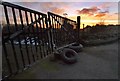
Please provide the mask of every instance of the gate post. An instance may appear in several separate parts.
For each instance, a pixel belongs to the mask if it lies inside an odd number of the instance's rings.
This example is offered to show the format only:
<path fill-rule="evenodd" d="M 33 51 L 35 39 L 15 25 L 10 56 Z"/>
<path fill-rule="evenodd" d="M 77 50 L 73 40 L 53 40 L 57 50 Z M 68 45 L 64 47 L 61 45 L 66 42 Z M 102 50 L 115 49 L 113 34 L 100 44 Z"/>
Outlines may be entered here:
<path fill-rule="evenodd" d="M 80 40 L 80 16 L 77 16 L 77 41 L 79 44 Z"/>

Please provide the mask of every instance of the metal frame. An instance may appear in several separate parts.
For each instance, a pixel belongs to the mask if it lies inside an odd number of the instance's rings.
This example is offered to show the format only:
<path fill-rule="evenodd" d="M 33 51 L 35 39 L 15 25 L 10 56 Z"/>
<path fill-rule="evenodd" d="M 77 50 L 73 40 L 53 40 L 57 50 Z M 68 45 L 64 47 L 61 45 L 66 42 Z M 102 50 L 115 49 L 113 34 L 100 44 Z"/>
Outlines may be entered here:
<path fill-rule="evenodd" d="M 55 14 L 51 12 L 48 12 L 48 17 L 49 21 L 52 34 L 51 39 L 52 37 L 51 42 L 54 49 L 52 50 L 54 51 L 59 50 L 70 45 L 75 43 L 76 41 L 77 43 L 75 35 L 78 35 L 80 33 L 75 32 L 80 29 L 80 26 L 77 26 L 77 25 L 76 21 L 74 21 L 65 17 L 63 17 L 59 15 Z M 62 20 L 69 22 L 70 25 L 73 25 L 70 23 L 74 23 L 75 27 L 75 29 L 71 29 L 71 31 L 66 28 L 63 23 Z M 63 36 L 64 35 L 66 36 Z M 67 43 L 64 43 L 65 42 Z"/>
<path fill-rule="evenodd" d="M 3 79 L 7 77 L 11 76 L 29 67 L 38 60 L 43 58 L 50 54 L 51 54 L 51 49 L 49 45 L 51 45 L 48 39 L 49 39 L 48 24 L 46 21 L 47 21 L 47 15 L 30 9 L 10 3 L 6 2 L 2 2 L 2 4 L 4 8 L 4 12 L 7 24 L 5 25 L 7 26 L 4 33 L 3 31 L 2 34 L 2 38 L 3 54 L 3 58 L 7 59 L 6 60 L 6 64 L 7 62 L 6 68 L 8 68 L 8 70 L 6 74 L 4 71 L 7 70 L 3 68 L 3 73 L 5 73 L 2 77 Z M 11 9 L 12 13 L 13 16 L 12 16 L 14 24 L 14 27 L 13 27 L 15 31 L 13 32 L 11 32 L 11 25 L 9 17 L 8 6 Z M 17 18 L 16 14 L 17 14 L 15 10 L 17 10 L 19 14 L 20 22 L 22 24 L 19 24 L 18 25 Z M 23 18 L 25 18 L 26 22 L 25 23 L 27 24 L 24 24 Z M 24 40 L 24 45 L 20 42 L 23 40 Z M 18 43 L 17 45 L 13 42 L 17 41 Z M 21 29 L 17 29 L 19 28 L 18 26 L 20 25 L 21 27 Z M 13 52 L 11 54 L 10 51 L 7 50 L 9 49 Z M 23 17 L 23 13 L 24 11 L 25 17 Z M 14 59 L 14 62 L 10 60 L 12 59 L 10 58 Z M 4 62 L 5 60 L 3 60 L 3 65 L 5 64 Z M 31 21 L 29 23 L 29 17 Z M 28 39 L 30 43 L 28 45 Z M 33 40 L 35 44 L 33 46 Z M 18 48 L 19 50 L 21 52 L 18 52 Z M 11 66 L 15 66 L 14 68 Z M 26 57 L 25 55 L 26 52 Z M 6 33 L 7 31 L 7 35 Z M 22 65 L 22 69 L 21 67 Z M 10 47 L 12 48 L 9 48 Z"/>
<path fill-rule="evenodd" d="M 48 18 L 46 14 L 33 10 L 20 6 L 10 3 L 6 2 L 2 2 L 1 6 L 2 5 L 3 5 L 6 23 L 6 27 L 3 27 L 2 34 L 2 43 L 3 51 L 2 55 L 3 59 L 3 73 L 2 78 L 5 79 L 8 77 L 12 76 L 24 70 L 29 67 L 33 64 L 40 59 L 47 57 L 50 53 L 51 54 L 57 50 L 61 49 L 70 45 L 76 42 L 76 37 L 73 35 L 78 35 L 77 38 L 79 35 L 79 33 L 80 25 L 76 26 L 77 25 L 76 21 L 75 21 L 50 12 L 48 12 Z M 62 24 L 62 20 L 70 22 L 69 23 L 69 25 L 75 24 L 75 29 L 71 29 L 71 30 L 66 29 L 64 25 Z M 10 8 L 13 16 L 12 16 L 14 24 L 12 25 L 11 26 L 9 14 L 8 7 Z M 19 16 L 20 22 L 20 24 L 18 24 L 18 20 L 17 19 Z M 16 10 L 19 14 L 19 15 L 17 18 L 16 13 L 17 15 Z M 20 42 L 24 40 L 24 44 L 21 43 L 23 42 Z M 17 41 L 17 44 L 14 42 Z M 25 22 L 24 20 L 25 18 Z M 78 24 L 80 24 L 79 22 Z M 14 32 L 13 30 L 14 28 Z M 62 32 L 62 36 L 61 34 Z"/>

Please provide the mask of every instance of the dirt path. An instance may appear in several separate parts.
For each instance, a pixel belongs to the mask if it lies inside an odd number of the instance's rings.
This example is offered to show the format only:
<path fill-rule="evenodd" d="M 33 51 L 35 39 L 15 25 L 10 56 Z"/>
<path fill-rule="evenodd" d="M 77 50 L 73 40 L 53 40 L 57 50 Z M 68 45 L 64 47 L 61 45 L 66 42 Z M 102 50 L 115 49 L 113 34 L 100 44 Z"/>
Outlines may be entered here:
<path fill-rule="evenodd" d="M 78 62 L 72 65 L 68 65 L 62 62 L 63 61 L 59 61 L 53 62 L 49 61 L 49 59 L 43 59 L 43 60 L 39 62 L 31 68 L 27 70 L 22 73 L 21 73 L 16 76 L 12 78 L 15 79 L 47 79 L 117 79 L 118 77 L 118 45 L 117 43 L 113 43 L 113 44 L 99 46 L 93 47 L 86 47 L 83 52 L 79 53 Z"/>

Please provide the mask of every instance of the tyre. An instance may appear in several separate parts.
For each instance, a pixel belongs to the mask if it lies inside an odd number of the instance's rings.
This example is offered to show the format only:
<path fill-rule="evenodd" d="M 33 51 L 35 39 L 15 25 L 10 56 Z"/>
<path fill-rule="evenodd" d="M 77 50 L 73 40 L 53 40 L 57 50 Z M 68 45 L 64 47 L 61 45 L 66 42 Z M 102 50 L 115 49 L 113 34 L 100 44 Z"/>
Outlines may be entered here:
<path fill-rule="evenodd" d="M 77 52 L 77 53 L 82 51 L 83 49 L 83 45 L 81 44 L 76 44 L 78 43 L 72 45 L 71 44 L 68 48 L 72 49 Z"/>
<path fill-rule="evenodd" d="M 78 54 L 73 50 L 68 48 L 64 48 L 60 55 L 61 55 L 61 58 L 65 63 L 72 64 L 76 62 L 77 62 L 77 58 Z"/>

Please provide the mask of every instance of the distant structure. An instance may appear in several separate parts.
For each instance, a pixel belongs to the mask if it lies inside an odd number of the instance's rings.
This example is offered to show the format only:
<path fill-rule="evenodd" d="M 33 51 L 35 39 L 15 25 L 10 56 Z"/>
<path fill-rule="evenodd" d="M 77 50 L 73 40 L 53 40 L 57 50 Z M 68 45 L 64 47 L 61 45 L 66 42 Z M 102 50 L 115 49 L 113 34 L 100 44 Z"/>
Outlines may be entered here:
<path fill-rule="evenodd" d="M 84 23 L 83 26 L 83 30 L 85 26 L 85 25 Z"/>
<path fill-rule="evenodd" d="M 63 16 L 67 18 L 68 14 L 67 13 L 63 13 Z"/>
<path fill-rule="evenodd" d="M 101 25 L 105 25 L 105 19 L 101 19 L 99 23 L 97 24 Z"/>

